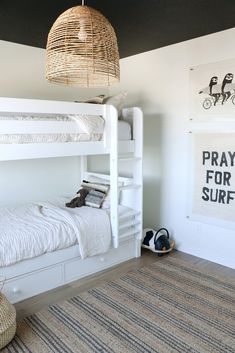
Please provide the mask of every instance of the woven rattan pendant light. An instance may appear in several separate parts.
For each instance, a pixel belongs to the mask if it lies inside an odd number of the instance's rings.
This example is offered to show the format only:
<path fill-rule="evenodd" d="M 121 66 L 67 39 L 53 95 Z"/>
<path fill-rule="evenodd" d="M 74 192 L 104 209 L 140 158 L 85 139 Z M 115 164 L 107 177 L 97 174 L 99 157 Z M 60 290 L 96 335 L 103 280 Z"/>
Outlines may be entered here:
<path fill-rule="evenodd" d="M 99 11 L 84 5 L 73 7 L 62 13 L 54 23 L 48 35 L 46 54 L 46 78 L 48 81 L 60 84 L 75 85 L 82 87 L 100 87 L 109 86 L 119 81 L 119 56 L 116 36 L 113 28 L 109 22 Z"/>

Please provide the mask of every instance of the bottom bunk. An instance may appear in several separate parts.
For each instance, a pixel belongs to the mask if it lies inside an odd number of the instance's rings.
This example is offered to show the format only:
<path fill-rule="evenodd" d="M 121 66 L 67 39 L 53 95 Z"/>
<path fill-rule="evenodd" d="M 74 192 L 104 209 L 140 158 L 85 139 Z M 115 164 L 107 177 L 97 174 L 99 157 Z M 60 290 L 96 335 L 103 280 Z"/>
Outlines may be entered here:
<path fill-rule="evenodd" d="M 14 303 L 46 291 L 107 268 L 132 258 L 139 256 L 140 243 L 135 237 L 133 229 L 126 222 L 127 214 L 129 220 L 135 216 L 129 215 L 130 209 L 124 206 L 119 206 L 119 215 L 120 225 L 125 224 L 124 231 L 120 233 L 120 244 L 118 249 L 114 249 L 111 244 L 110 209 L 99 209 L 85 206 L 72 209 L 64 206 L 67 199 L 60 199 L 55 202 L 40 202 L 12 208 L 2 208 L 0 214 L 1 221 L 0 226 L 1 233 L 0 242 L 0 274 L 5 280 L 3 291 L 9 300 Z"/>

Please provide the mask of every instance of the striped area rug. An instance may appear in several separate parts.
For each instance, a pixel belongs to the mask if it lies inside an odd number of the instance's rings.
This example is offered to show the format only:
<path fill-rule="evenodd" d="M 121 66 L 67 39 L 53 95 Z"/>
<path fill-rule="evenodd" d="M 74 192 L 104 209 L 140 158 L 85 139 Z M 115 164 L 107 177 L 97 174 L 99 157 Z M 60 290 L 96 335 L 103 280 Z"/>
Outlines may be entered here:
<path fill-rule="evenodd" d="M 99 287 L 92 289 L 62 303 L 50 306 L 49 308 L 31 316 L 19 323 L 15 339 L 1 352 L 8 353 L 59 353 L 88 353 L 93 352 L 102 353 L 124 353 L 129 352 L 148 353 L 190 353 L 235 353 L 235 281 L 231 282 L 222 277 L 214 276 L 172 255 L 160 259 L 151 266 L 129 272 L 116 280 L 110 281 Z"/>

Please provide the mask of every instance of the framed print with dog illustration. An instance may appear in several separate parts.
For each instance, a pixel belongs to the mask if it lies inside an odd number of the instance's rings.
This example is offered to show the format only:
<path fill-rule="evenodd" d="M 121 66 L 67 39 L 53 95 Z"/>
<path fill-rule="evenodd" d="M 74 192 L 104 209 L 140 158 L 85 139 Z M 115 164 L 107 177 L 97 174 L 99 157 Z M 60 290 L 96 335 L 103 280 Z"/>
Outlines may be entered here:
<path fill-rule="evenodd" d="M 191 67 L 190 70 L 190 120 L 197 122 L 203 120 L 209 121 L 224 120 L 235 120 L 235 59 L 229 60 Z"/>
<path fill-rule="evenodd" d="M 235 228 L 235 132 L 209 132 L 195 131 L 190 134 L 191 138 L 190 165 L 190 175 L 191 177 L 189 189 L 190 201 L 190 208 L 188 218 L 192 218 L 192 220 L 203 221 L 207 223 L 228 227 Z"/>

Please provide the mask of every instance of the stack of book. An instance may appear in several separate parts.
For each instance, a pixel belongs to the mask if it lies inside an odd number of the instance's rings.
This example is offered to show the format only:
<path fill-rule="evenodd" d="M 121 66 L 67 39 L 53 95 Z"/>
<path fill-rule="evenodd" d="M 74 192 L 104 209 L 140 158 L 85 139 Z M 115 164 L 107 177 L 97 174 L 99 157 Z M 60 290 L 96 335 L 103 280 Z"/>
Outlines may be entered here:
<path fill-rule="evenodd" d="M 84 179 L 81 186 L 84 188 L 89 190 L 89 192 L 85 199 L 85 205 L 88 206 L 98 208 L 100 208 L 109 190 L 109 185 L 97 183 L 91 183 L 85 180 Z"/>
<path fill-rule="evenodd" d="M 85 205 L 88 206 L 99 208 L 101 207 L 102 203 L 103 202 L 106 195 L 104 192 L 95 190 L 90 190 L 88 194 L 85 199 Z"/>

